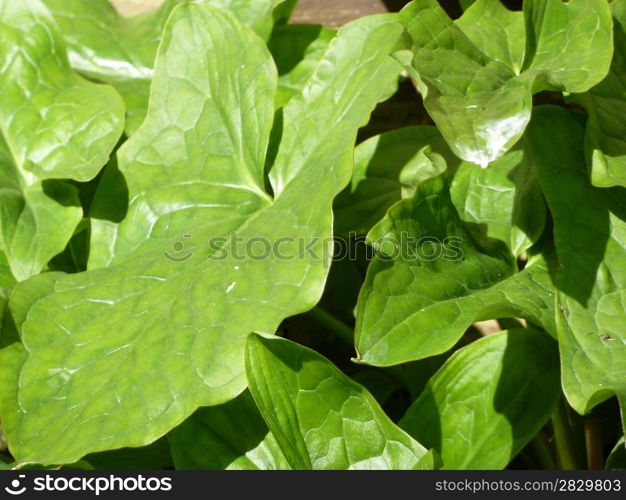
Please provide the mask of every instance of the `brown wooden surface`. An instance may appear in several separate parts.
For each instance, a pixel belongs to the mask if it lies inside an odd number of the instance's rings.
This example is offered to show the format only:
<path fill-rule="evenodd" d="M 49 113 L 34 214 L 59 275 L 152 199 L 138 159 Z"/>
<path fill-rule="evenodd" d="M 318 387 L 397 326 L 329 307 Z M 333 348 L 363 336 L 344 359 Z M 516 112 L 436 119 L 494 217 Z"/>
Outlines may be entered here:
<path fill-rule="evenodd" d="M 292 22 L 324 24 L 330 26 L 339 26 L 364 15 L 388 11 L 386 4 L 393 5 L 394 2 L 386 2 L 382 0 L 300 0 L 292 18 Z M 124 15 L 132 15 L 158 7 L 164 0 L 111 0 L 118 11 Z"/>
<path fill-rule="evenodd" d="M 386 12 L 387 8 L 383 0 L 300 0 L 292 17 L 292 22 L 297 23 L 323 24 L 329 26 L 340 26 L 350 21 L 365 15 L 377 13 Z"/>

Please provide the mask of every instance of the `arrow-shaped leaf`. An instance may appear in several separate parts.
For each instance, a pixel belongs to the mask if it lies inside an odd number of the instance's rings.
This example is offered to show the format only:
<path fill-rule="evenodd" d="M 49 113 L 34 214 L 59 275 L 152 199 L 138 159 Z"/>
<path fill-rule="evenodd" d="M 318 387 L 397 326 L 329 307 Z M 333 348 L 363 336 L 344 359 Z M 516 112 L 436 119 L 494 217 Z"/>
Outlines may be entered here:
<path fill-rule="evenodd" d="M 54 292 L 36 302 L 24 323 L 22 337 L 29 356 L 19 376 L 20 425 L 12 436 L 12 452 L 21 462 L 70 463 L 88 452 L 148 444 L 184 420 L 199 406 L 220 404 L 233 398 L 244 389 L 243 350 L 246 337 L 251 330 L 273 332 L 285 317 L 307 310 L 319 300 L 328 270 L 333 198 L 350 179 L 351 155 L 357 130 L 401 68 L 389 55 L 404 31 L 393 15 L 367 18 L 342 28 L 302 93 L 292 99 L 284 110 L 283 137 L 272 169 L 274 197 L 265 192 L 263 173 L 276 93 L 276 71 L 265 44 L 231 15 L 207 6 L 190 4 L 177 7 L 167 24 L 157 58 L 148 118 L 119 152 L 119 167 L 127 183 L 130 201 L 127 216 L 116 228 L 107 267 L 63 277 L 55 283 Z M 254 239 L 280 245 L 280 252 L 261 258 L 247 246 Z M 223 236 L 222 246 L 209 239 Z M 301 242 L 307 242 L 306 251 L 298 251 Z"/>

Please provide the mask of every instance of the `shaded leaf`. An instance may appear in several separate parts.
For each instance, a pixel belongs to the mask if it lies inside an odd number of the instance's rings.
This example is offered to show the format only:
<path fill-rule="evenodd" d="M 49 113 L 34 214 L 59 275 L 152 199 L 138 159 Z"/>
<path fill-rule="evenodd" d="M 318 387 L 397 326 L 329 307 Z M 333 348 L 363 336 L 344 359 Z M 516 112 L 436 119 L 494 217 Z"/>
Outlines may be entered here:
<path fill-rule="evenodd" d="M 358 300 L 355 345 L 361 362 L 382 366 L 388 366 L 439 354 L 453 347 L 469 326 L 476 321 L 508 317 L 522 317 L 554 333 L 554 295 L 544 256 L 534 256 L 522 272 L 515 273 L 515 267 L 508 252 L 501 243 L 493 240 L 478 240 L 466 229 L 453 205 L 444 179 L 440 177 L 421 184 L 413 198 L 403 200 L 391 208 L 383 221 L 373 228 L 367 237 L 381 250 L 370 265 Z"/>
<path fill-rule="evenodd" d="M 423 393 L 412 405 L 400 423 L 401 427 L 427 446 L 435 449 L 441 457 L 444 469 L 503 469 L 544 425 L 552 412 L 560 394 L 558 353 L 556 343 L 542 332 L 521 329 L 503 332 L 483 338 L 455 352 L 429 382 Z"/>
<path fill-rule="evenodd" d="M 293 96 L 298 94 L 313 74 L 328 47 L 329 43 L 336 34 L 336 30 L 318 25 L 308 25 L 297 24 L 291 25 L 278 26 L 273 30 L 267 46 L 271 52 L 276 63 L 279 74 L 276 102 L 276 108 L 283 107 Z"/>
<path fill-rule="evenodd" d="M 487 237 L 505 242 L 515 257 L 519 256 L 538 240 L 543 231 L 546 218 L 546 206 L 533 167 L 524 153 L 523 149 L 515 149 L 495 161 L 489 169 L 480 169 L 471 163 L 463 162 L 458 169 L 451 184 L 451 194 L 452 200 L 459 213 L 461 219 L 479 232 L 485 231 Z"/>
<path fill-rule="evenodd" d="M 284 470 L 290 468 L 277 442 L 269 430 L 249 392 L 247 391 L 225 404 L 199 409 L 172 433 L 172 451 L 177 469 L 220 470 L 224 469 L 247 470 Z"/>
<path fill-rule="evenodd" d="M 365 234 L 383 217 L 390 206 L 401 199 L 412 196 L 418 184 L 441 173 L 446 167 L 446 162 L 452 166 L 459 164 L 435 127 L 419 126 L 396 130 L 375 136 L 358 145 L 355 151 L 355 165 L 350 186 L 339 195 L 334 205 L 336 219 L 335 228 L 341 234 L 356 233 L 360 235 Z"/>
<path fill-rule="evenodd" d="M 626 469 L 626 446 L 625 441 L 623 436 L 617 443 L 607 458 L 606 463 L 606 469 Z"/>
<path fill-rule="evenodd" d="M 587 159 L 591 167 L 591 178 L 594 185 L 601 187 L 626 186 L 626 122 L 624 118 L 626 114 L 626 0 L 616 0 L 611 4 L 614 18 L 614 43 L 615 49 L 609 74 L 604 80 L 584 94 L 571 96 L 573 101 L 585 107 L 588 113 L 588 118 L 585 142 Z"/>
<path fill-rule="evenodd" d="M 586 167 L 583 147 L 584 125 L 578 116 L 562 108 L 546 107 L 539 110 L 528 131 L 528 144 L 533 156 L 540 182 L 554 221 L 554 237 L 558 262 L 556 277 L 558 293 L 557 327 L 561 356 L 563 389 L 571 406 L 582 415 L 615 392 L 624 412 L 626 402 L 626 335 L 623 328 L 623 321 L 626 316 L 626 192 L 623 188 L 600 189 L 591 185 Z"/>
<path fill-rule="evenodd" d="M 164 437 L 145 447 L 133 448 L 126 448 L 87 455 L 81 462 L 88 464 L 93 468 L 97 470 L 161 470 L 173 467 L 173 460 L 170 451 L 170 446 L 168 438 Z"/>

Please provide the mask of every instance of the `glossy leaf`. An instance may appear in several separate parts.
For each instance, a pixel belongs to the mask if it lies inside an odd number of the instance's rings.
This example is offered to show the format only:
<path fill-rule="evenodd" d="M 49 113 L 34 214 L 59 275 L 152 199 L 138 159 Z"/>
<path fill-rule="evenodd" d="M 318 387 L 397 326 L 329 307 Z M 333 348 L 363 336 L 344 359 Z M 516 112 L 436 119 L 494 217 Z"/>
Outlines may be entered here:
<path fill-rule="evenodd" d="M 220 470 L 224 469 L 247 470 L 283 470 L 291 468 L 274 437 L 269 430 L 249 392 L 247 391 L 236 398 L 222 405 L 199 409 L 172 433 L 172 450 L 177 469 Z"/>
<path fill-rule="evenodd" d="M 497 2 L 489 0 L 475 2 L 465 13 L 466 19 L 454 24 L 435 0 L 414 0 L 400 13 L 412 40 L 412 61 L 408 68 L 417 83 L 426 108 L 455 154 L 464 160 L 484 166 L 500 157 L 516 143 L 522 135 L 531 116 L 532 93 L 542 90 L 563 90 L 571 92 L 584 92 L 604 78 L 608 70 L 612 54 L 612 24 L 609 4 L 604 0 L 573 0 L 566 2 L 547 0 L 531 0 L 524 2 L 524 15 L 526 30 L 526 46 L 521 72 L 519 65 L 520 42 L 504 38 L 519 36 L 521 19 L 519 15 L 506 13 L 497 7 L 488 5 Z M 479 27 L 472 21 L 483 12 L 489 13 L 490 22 L 481 22 Z M 462 28 L 471 27 L 466 34 Z"/>
<path fill-rule="evenodd" d="M 611 4 L 614 18 L 614 40 L 615 50 L 609 74 L 603 81 L 584 94 L 571 96 L 573 101 L 585 107 L 589 115 L 585 140 L 587 159 L 591 166 L 591 178 L 594 185 L 601 187 L 626 186 L 626 122 L 623 118 L 626 114 L 626 0 L 616 0 Z"/>
<path fill-rule="evenodd" d="M 150 85 L 157 49 L 165 23 L 173 9 L 186 0 L 166 0 L 158 10 L 131 17 L 125 17 L 118 14 L 108 0 L 43 0 L 54 16 L 62 31 L 70 52 L 70 60 L 73 68 L 91 78 L 113 84 L 124 98 L 128 109 L 127 135 L 134 133 L 141 124 L 146 115 Z M 196 0 L 196 2 L 211 5 L 231 12 L 243 23 L 265 39 L 269 38 L 274 22 L 275 9 L 286 4 L 294 4 L 293 0 Z"/>
<path fill-rule="evenodd" d="M 189 416 L 197 407 L 224 403 L 239 394 L 245 386 L 242 355 L 246 336 L 253 330 L 273 332 L 283 318 L 307 310 L 319 300 L 329 264 L 325 241 L 331 236 L 331 200 L 347 184 L 351 168 L 350 153 L 357 130 L 400 69 L 389 55 L 403 32 L 394 15 L 365 18 L 342 29 L 302 94 L 293 98 L 284 110 L 284 132 L 272 171 L 275 179 L 273 200 L 264 190 L 264 158 L 273 117 L 276 72 L 268 51 L 259 38 L 226 13 L 205 5 L 182 5 L 170 16 L 158 54 L 148 116 L 139 131 L 119 150 L 119 168 L 129 188 L 128 215 L 114 228 L 110 254 L 101 260 L 106 267 L 60 278 L 51 293 L 34 304 L 23 327 L 23 341 L 29 355 L 19 377 L 20 424 L 13 435 L 13 453 L 21 462 L 68 463 L 90 452 L 150 443 Z M 249 239 L 263 236 L 271 243 L 285 237 L 314 241 L 313 255 L 283 260 L 275 258 L 240 258 Z M 238 242 L 228 255 L 206 242 L 217 235 Z M 297 251 L 297 241 L 281 252 Z M 171 246 L 179 238 L 187 247 Z"/>
<path fill-rule="evenodd" d="M 558 293 L 557 327 L 561 354 L 563 389 L 572 407 L 580 413 L 584 413 L 613 394 L 617 395 L 623 410 L 626 403 L 626 335 L 623 328 L 623 321 L 626 316 L 626 197 L 623 188 L 600 189 L 591 185 L 586 167 L 583 147 L 584 125 L 578 116 L 562 108 L 546 107 L 539 111 L 529 130 L 528 141 L 538 173 L 540 182 L 554 221 L 554 237 L 558 262 L 556 277 Z"/>
<path fill-rule="evenodd" d="M 506 317 L 522 317 L 554 333 L 554 296 L 545 260 L 541 255 L 535 256 L 521 273 L 516 273 L 511 257 L 501 243 L 493 240 L 478 240 L 465 227 L 451 201 L 446 182 L 440 177 L 420 185 L 414 198 L 404 200 L 392 207 L 383 221 L 373 228 L 368 237 L 381 251 L 370 265 L 358 300 L 355 345 L 361 362 L 382 366 L 388 366 L 439 354 L 453 347 L 469 326 L 476 321 Z"/>
<path fill-rule="evenodd" d="M 16 2 L 4 0 L 0 3 L 0 85 L 4 95 L 0 102 L 0 182 L 3 188 L 0 194 L 0 246 L 16 279 L 22 280 L 41 271 L 49 260 L 63 249 L 81 218 L 82 213 L 75 188 L 66 183 L 52 179 L 70 178 L 82 181 L 92 179 L 105 164 L 122 131 L 123 123 L 123 102 L 113 88 L 88 82 L 71 71 L 57 25 L 39 0 Z"/>
<path fill-rule="evenodd" d="M 544 425 L 552 412 L 560 394 L 558 352 L 556 343 L 542 332 L 521 329 L 503 332 L 483 338 L 455 352 L 429 382 L 423 393 L 412 405 L 400 423 L 401 427 L 427 446 L 435 449 L 440 455 L 444 469 L 503 469 Z"/>
<path fill-rule="evenodd" d="M 458 169 L 451 184 L 451 198 L 462 220 L 467 223 L 479 233 L 485 232 L 487 237 L 505 242 L 515 256 L 519 256 L 539 239 L 544 228 L 546 216 L 545 202 L 532 165 L 524 153 L 523 149 L 516 149 L 506 154 L 492 164 L 493 168 L 481 169 L 470 163 L 463 162 Z"/>
<path fill-rule="evenodd" d="M 397 427 L 384 413 L 374 398 L 361 386 L 346 376 L 330 362 L 312 350 L 280 338 L 270 338 L 252 334 L 248 339 L 246 350 L 246 373 L 250 390 L 263 416 L 290 465 L 295 469 L 412 469 L 428 451 Z"/>

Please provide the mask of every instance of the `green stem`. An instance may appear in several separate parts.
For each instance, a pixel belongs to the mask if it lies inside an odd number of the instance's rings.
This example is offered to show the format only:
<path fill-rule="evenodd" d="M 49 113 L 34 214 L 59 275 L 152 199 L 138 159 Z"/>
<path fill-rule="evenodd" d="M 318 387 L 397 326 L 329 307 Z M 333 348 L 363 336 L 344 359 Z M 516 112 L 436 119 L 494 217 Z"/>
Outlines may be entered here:
<path fill-rule="evenodd" d="M 567 407 L 567 403 L 561 398 L 551 418 L 554 431 L 554 435 L 557 455 L 560 468 L 564 470 L 580 470 L 572 431 L 570 426 Z"/>
<path fill-rule="evenodd" d="M 353 344 L 353 329 L 335 317 L 318 306 L 316 306 L 305 314 L 321 326 L 333 333 L 341 340 L 349 344 Z"/>
<path fill-rule="evenodd" d="M 550 445 L 544 432 L 540 431 L 531 441 L 531 446 L 537 458 L 542 469 L 547 470 L 555 470 L 556 466 Z"/>

